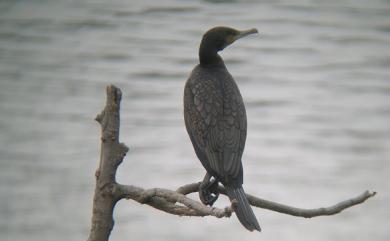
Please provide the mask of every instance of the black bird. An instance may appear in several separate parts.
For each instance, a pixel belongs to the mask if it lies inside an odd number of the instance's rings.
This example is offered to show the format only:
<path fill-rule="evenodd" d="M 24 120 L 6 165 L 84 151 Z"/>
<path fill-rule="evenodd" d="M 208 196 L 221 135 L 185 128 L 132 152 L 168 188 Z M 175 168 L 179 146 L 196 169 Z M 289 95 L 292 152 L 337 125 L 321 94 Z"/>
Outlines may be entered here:
<path fill-rule="evenodd" d="M 216 27 L 209 30 L 203 35 L 199 50 L 199 57 L 200 63 L 193 69 L 189 78 L 186 83 L 184 93 L 184 115 L 186 127 L 196 154 L 207 172 L 199 190 L 200 199 L 206 205 L 213 205 L 219 195 L 217 188 L 219 181 L 223 184 L 231 201 L 236 200 L 236 215 L 244 227 L 251 231 L 256 230 L 260 231 L 260 227 L 243 190 L 243 169 L 241 160 L 245 144 L 247 131 L 247 122 L 245 106 L 239 90 L 233 78 L 228 71 L 222 59 L 217 53 L 238 39 L 259 32 L 255 29 L 240 31 L 227 27 Z"/>

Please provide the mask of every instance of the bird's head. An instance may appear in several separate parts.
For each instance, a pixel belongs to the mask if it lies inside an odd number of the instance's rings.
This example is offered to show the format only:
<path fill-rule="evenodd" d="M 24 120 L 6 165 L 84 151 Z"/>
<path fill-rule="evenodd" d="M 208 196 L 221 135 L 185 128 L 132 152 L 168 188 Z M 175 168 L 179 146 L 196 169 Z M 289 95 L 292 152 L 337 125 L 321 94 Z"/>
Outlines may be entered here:
<path fill-rule="evenodd" d="M 199 51 L 199 57 L 201 65 L 212 65 L 224 63 L 223 62 L 222 58 L 216 53 L 222 50 L 234 42 L 238 39 L 242 38 L 251 34 L 258 33 L 257 29 L 253 28 L 248 30 L 244 30 L 240 31 L 232 28 L 226 27 L 214 27 L 206 32 L 203 36 L 200 46 Z"/>
<path fill-rule="evenodd" d="M 214 50 L 219 51 L 223 50 L 225 48 L 237 40 L 244 37 L 249 35 L 252 34 L 258 33 L 257 29 L 254 28 L 240 31 L 229 27 L 214 27 L 206 32 L 203 36 L 201 46 L 204 45 L 208 45 L 208 47 Z"/>

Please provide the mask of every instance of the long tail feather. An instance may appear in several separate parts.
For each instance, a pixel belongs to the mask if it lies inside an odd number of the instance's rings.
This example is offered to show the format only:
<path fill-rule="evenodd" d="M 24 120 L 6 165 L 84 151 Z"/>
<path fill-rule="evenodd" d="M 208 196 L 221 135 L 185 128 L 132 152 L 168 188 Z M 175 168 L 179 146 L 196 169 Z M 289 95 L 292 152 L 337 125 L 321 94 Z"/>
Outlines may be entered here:
<path fill-rule="evenodd" d="M 251 231 L 255 230 L 260 231 L 261 231 L 261 229 L 259 225 L 255 215 L 248 201 L 243 188 L 242 187 L 235 187 L 225 186 L 228 195 L 230 199 L 231 200 L 235 199 L 237 202 L 237 206 L 235 212 L 241 224 L 247 229 Z"/>

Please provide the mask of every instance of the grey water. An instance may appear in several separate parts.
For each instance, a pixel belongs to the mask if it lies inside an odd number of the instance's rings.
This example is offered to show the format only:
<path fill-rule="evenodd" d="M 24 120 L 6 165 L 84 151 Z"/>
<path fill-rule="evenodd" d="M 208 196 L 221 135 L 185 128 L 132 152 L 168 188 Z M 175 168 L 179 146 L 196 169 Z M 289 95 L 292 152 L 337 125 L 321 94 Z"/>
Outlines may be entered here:
<path fill-rule="evenodd" d="M 0 241 L 86 240 L 89 234 L 95 171 L 99 158 L 100 127 L 93 119 L 103 108 L 105 101 L 105 86 L 115 84 L 123 90 L 121 117 L 121 140 L 131 148 L 118 171 L 118 182 L 146 187 L 176 188 L 181 185 L 202 180 L 204 171 L 194 153 L 184 126 L 182 112 L 182 98 L 184 83 L 197 60 L 197 49 L 202 35 L 210 26 L 225 25 L 241 29 L 256 27 L 261 34 L 238 41 L 221 53 L 231 74 L 235 77 L 247 106 L 248 136 L 243 159 L 246 191 L 263 198 L 302 208 L 324 207 L 358 195 L 366 190 L 378 191 L 378 195 L 364 203 L 334 216 L 304 219 L 255 208 L 263 233 L 246 232 L 235 217 L 225 219 L 172 216 L 128 200 L 119 202 L 115 210 L 115 226 L 111 236 L 112 241 L 139 240 L 247 240 L 390 241 L 390 2 L 385 0 L 359 1 L 322 1 L 308 0 L 298 1 L 170 0 L 154 1 L 134 0 L 22 1 L 2 0 L 0 4 Z M 228 202 L 223 196 L 215 205 L 223 208 Z"/>

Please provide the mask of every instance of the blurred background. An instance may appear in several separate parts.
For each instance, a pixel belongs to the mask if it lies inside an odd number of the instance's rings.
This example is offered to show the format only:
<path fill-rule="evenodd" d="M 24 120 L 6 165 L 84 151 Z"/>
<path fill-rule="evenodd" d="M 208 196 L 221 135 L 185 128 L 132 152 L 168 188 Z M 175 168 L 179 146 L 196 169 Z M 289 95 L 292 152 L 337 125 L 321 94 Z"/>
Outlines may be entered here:
<path fill-rule="evenodd" d="M 326 1 L 224 1 L 172 0 L 152 1 L 138 0 L 4 1 L 0 2 L 0 239 L 4 241 L 51 241 L 86 240 L 89 234 L 94 184 L 94 175 L 99 159 L 100 126 L 93 119 L 103 108 L 105 101 L 105 86 L 115 84 L 123 90 L 121 117 L 121 140 L 131 148 L 118 172 L 118 182 L 145 187 L 161 187 L 174 189 L 183 184 L 200 181 L 205 172 L 196 158 L 185 129 L 182 112 L 183 86 L 191 70 L 198 62 L 198 47 L 202 34 L 211 27 L 225 25 L 241 29 L 257 27 L 261 34 L 238 41 L 222 53 L 228 68 L 237 81 L 247 107 L 248 123 L 248 137 L 243 159 L 246 191 L 263 198 L 299 207 L 312 208 L 327 206 L 359 194 L 368 189 L 378 191 L 378 195 L 367 202 L 334 216 L 304 219 L 259 209 L 254 210 L 263 229 L 262 234 L 246 232 L 235 217 L 228 219 L 176 217 L 131 201 L 120 201 L 115 210 L 115 224 L 111 241 L 140 240 L 162 241 L 183 240 L 250 240 L 287 241 L 292 240 L 341 241 L 390 240 L 390 39 L 390 1 L 383 0 L 361 1 L 344 0 Z M 221 198 L 215 205 L 223 208 L 227 203 L 226 198 Z"/>

